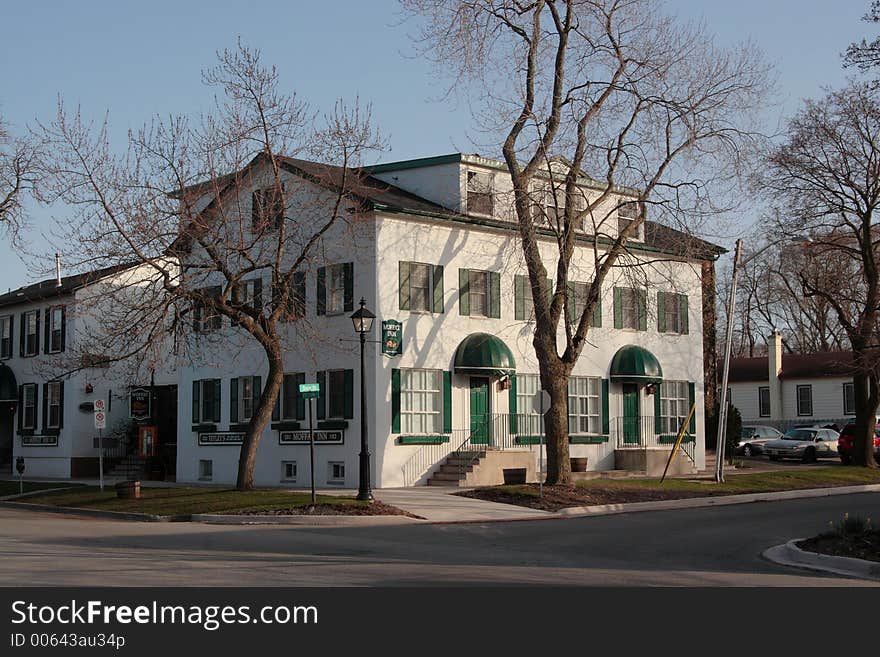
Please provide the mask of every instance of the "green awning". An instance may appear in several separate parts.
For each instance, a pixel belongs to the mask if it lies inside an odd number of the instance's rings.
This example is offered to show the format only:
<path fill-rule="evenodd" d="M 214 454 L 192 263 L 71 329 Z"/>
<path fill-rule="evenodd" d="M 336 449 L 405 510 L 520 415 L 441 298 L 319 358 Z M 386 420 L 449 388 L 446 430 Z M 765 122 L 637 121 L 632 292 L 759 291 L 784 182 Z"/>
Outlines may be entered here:
<path fill-rule="evenodd" d="M 634 345 L 628 345 L 619 349 L 615 354 L 611 362 L 610 375 L 611 381 L 625 383 L 653 384 L 662 382 L 663 376 L 662 369 L 656 357 L 648 350 L 642 347 Z"/>
<path fill-rule="evenodd" d="M 18 401 L 18 386 L 16 378 L 11 369 L 4 363 L 0 363 L 0 402 Z"/>
<path fill-rule="evenodd" d="M 465 338 L 457 348 L 454 359 L 454 369 L 456 373 L 461 374 L 496 376 L 508 375 L 515 372 L 515 360 L 512 353 L 505 343 L 495 336 L 485 333 L 474 333 Z"/>

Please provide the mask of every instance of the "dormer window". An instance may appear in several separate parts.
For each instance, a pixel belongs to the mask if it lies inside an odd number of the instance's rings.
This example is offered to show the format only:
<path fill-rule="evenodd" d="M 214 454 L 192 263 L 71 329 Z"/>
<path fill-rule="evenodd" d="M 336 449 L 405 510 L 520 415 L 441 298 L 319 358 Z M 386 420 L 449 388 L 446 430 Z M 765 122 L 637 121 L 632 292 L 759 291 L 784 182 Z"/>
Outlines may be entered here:
<path fill-rule="evenodd" d="M 493 191 L 493 177 L 491 173 L 472 171 L 467 171 L 467 212 L 473 214 L 479 214 L 492 216 L 494 214 Z"/>
<path fill-rule="evenodd" d="M 265 231 L 277 230 L 281 227 L 284 219 L 284 202 L 283 193 L 275 185 L 252 193 L 252 228 L 254 235 Z"/>
<path fill-rule="evenodd" d="M 640 203 L 635 201 L 622 203 L 618 207 L 618 234 L 622 234 L 631 223 L 639 218 Z M 644 238 L 644 224 L 643 222 L 629 235 L 628 239 L 641 242 Z"/>

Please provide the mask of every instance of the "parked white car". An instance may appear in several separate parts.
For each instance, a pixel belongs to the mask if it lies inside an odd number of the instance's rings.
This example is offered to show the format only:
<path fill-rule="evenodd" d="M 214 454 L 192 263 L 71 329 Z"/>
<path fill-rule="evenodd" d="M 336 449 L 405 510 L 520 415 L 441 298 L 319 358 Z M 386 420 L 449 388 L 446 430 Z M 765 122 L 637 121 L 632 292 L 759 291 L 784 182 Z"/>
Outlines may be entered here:
<path fill-rule="evenodd" d="M 763 450 L 772 462 L 784 458 L 797 458 L 805 462 L 813 462 L 820 458 L 837 457 L 837 444 L 839 433 L 831 429 L 820 427 L 797 427 L 788 430 L 780 439 L 764 443 Z"/>
<path fill-rule="evenodd" d="M 763 453 L 763 447 L 767 442 L 781 438 L 783 434 L 773 427 L 764 425 L 747 425 L 742 427 L 740 440 L 737 446 L 739 452 L 748 457 Z"/>

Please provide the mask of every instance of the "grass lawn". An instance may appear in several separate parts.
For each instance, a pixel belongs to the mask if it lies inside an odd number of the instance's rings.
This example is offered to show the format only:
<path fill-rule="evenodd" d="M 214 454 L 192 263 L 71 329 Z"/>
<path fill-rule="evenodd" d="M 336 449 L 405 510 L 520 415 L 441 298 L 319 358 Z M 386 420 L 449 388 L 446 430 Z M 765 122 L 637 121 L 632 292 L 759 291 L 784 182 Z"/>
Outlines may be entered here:
<path fill-rule="evenodd" d="M 717 484 L 710 480 L 668 478 L 662 485 L 659 479 L 594 479 L 567 486 L 544 487 L 544 495 L 540 497 L 538 484 L 497 486 L 459 493 L 465 496 L 553 511 L 566 507 L 702 497 L 866 484 L 880 484 L 880 470 L 864 468 L 837 466 L 746 474 L 728 475 L 724 484 Z"/>
<path fill-rule="evenodd" d="M 75 486 L 78 484 L 73 484 L 66 482 L 31 482 L 25 481 L 23 487 L 25 492 L 65 487 Z M 20 490 L 18 481 L 0 481 L 0 497 L 19 494 Z"/>
<path fill-rule="evenodd" d="M 54 505 L 66 507 L 113 511 L 142 513 L 167 516 L 186 515 L 198 513 L 246 514 L 261 513 L 283 515 L 296 515 L 309 513 L 310 497 L 309 493 L 295 493 L 278 490 L 239 491 L 232 489 L 186 488 L 141 488 L 142 499 L 119 499 L 113 487 L 105 488 L 104 494 L 96 487 L 89 486 L 77 491 L 62 491 L 28 497 L 25 501 L 29 503 Z M 376 502 L 371 504 L 344 497 L 319 495 L 314 513 L 321 515 L 400 515 L 405 513 L 396 508 Z"/>

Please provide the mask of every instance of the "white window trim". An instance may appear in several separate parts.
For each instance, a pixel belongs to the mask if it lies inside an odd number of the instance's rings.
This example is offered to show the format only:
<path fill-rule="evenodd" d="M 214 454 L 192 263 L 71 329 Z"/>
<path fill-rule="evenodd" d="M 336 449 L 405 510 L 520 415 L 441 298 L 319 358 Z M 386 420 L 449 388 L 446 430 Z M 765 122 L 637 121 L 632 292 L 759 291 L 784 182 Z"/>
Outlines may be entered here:
<path fill-rule="evenodd" d="M 400 412 L 401 434 L 406 435 L 435 435 L 443 433 L 443 370 L 424 368 L 401 368 L 400 373 Z M 405 388 L 405 379 L 415 373 L 421 373 L 424 372 L 433 373 L 437 378 L 437 388 Z M 407 408 L 414 396 L 419 394 L 424 395 L 435 395 L 435 411 L 417 411 Z M 432 421 L 436 428 L 432 429 L 413 429 L 415 417 L 432 416 Z"/>
<path fill-rule="evenodd" d="M 345 485 L 345 461 L 327 461 L 327 485 Z M 334 466 L 341 466 L 343 476 L 339 477 L 334 476 Z"/>
<path fill-rule="evenodd" d="M 24 351 L 23 356 L 30 357 L 38 355 L 39 351 L 39 310 L 32 310 L 24 313 L 24 334 L 23 338 L 24 346 Z M 34 337 L 34 350 L 29 352 L 28 345 L 28 339 L 32 334 Z M 30 333 L 30 317 L 34 317 L 34 334 Z"/>
<path fill-rule="evenodd" d="M 281 463 L 281 476 L 280 481 L 289 483 L 292 482 L 296 482 L 298 477 L 298 468 L 296 460 L 283 460 Z M 293 469 L 293 476 L 287 476 L 287 466 L 292 463 Z"/>
<path fill-rule="evenodd" d="M 491 274 L 494 273 L 487 270 L 468 269 L 468 287 L 469 309 L 469 316 L 473 318 L 490 318 L 489 313 L 492 307 L 492 293 Z M 471 276 L 474 274 L 479 274 L 483 276 L 485 283 L 485 306 L 482 313 L 475 314 L 473 304 L 473 287 L 471 284 Z"/>
<path fill-rule="evenodd" d="M 663 434 L 677 434 L 690 411 L 690 405 L 688 381 L 668 381 L 664 380 L 660 386 L 661 429 Z M 675 387 L 676 396 L 670 396 L 669 391 Z M 678 411 L 673 414 L 670 410 Z M 676 409 L 671 409 L 674 404 Z"/>
<path fill-rule="evenodd" d="M 37 430 L 38 385 L 37 384 L 31 383 L 26 384 L 22 384 L 22 421 L 21 426 L 22 430 Z M 27 418 L 28 398 L 27 391 L 32 389 L 33 393 L 33 403 L 31 406 L 33 409 L 33 420 L 32 424 L 27 424 Z"/>
<path fill-rule="evenodd" d="M 53 381 L 55 382 L 48 382 L 46 390 L 47 395 L 47 399 L 46 403 L 47 407 L 46 418 L 47 426 L 44 428 L 51 429 L 57 429 L 61 427 L 62 420 L 63 408 L 61 401 L 61 382 Z M 52 407 L 57 405 L 58 411 L 58 421 L 52 424 Z M 58 403 L 53 405 L 53 386 L 57 393 L 55 398 Z"/>
<path fill-rule="evenodd" d="M 620 287 L 621 321 L 622 327 L 618 330 L 642 332 L 640 328 L 640 288 L 626 287 Z M 631 294 L 633 302 L 633 306 L 635 321 L 635 326 L 628 326 L 626 322 L 626 302 L 625 295 Z"/>
<path fill-rule="evenodd" d="M 342 315 L 345 311 L 345 263 L 335 263 L 337 264 L 326 265 L 326 289 L 325 293 L 326 297 L 326 303 L 325 314 L 328 316 Z M 338 272 L 339 280 L 338 278 L 339 286 L 338 290 L 340 302 L 338 310 L 334 308 L 332 303 L 333 297 L 333 292 L 337 290 L 332 284 L 334 279 L 334 272 Z"/>
<path fill-rule="evenodd" d="M 855 415 L 855 403 L 854 382 L 843 382 L 843 411 L 844 415 Z M 850 394 L 852 401 L 852 406 L 851 410 L 847 410 L 847 389 L 851 390 Z"/>
<path fill-rule="evenodd" d="M 58 321 L 63 324 L 64 318 L 64 307 L 59 305 L 49 307 L 49 321 L 48 334 L 49 344 L 47 345 L 48 353 L 53 354 L 62 352 L 63 348 L 63 328 L 60 324 L 56 330 L 55 323 L 55 316 L 57 310 L 58 314 Z M 58 344 L 56 349 L 53 345 L 54 336 L 57 329 L 58 335 Z"/>
<path fill-rule="evenodd" d="M 199 459 L 197 476 L 199 481 L 213 481 L 213 459 Z M 208 474 L 205 474 L 206 470 Z"/>
<path fill-rule="evenodd" d="M 569 387 L 567 392 L 568 402 L 568 415 L 569 435 L 601 435 L 602 422 L 601 391 L 601 377 L 573 376 L 569 380 Z M 586 382 L 587 389 L 586 393 L 572 392 L 572 383 L 577 387 L 577 383 L 582 380 Z M 587 399 L 587 413 L 580 413 L 580 399 Z M 595 405 L 596 413 L 590 413 L 591 399 Z M 587 423 L 587 431 L 581 428 L 583 418 Z M 591 384 L 595 384 L 595 392 L 590 392 Z M 595 431 L 589 427 L 595 419 Z M 576 426 L 572 430 L 572 421 L 573 417 Z"/>
<path fill-rule="evenodd" d="M 0 359 L 7 359 L 12 358 L 14 347 L 12 339 L 12 336 L 14 316 L 10 314 L 11 315 L 6 315 L 0 316 L 0 344 L 2 344 L 4 327 L 8 329 L 8 334 L 5 338 L 9 340 L 9 346 L 8 353 L 4 354 L 0 351 Z"/>
<path fill-rule="evenodd" d="M 465 176 L 465 195 L 468 214 L 475 214 L 481 216 L 489 217 L 493 216 L 495 209 L 495 178 L 494 173 L 475 169 L 467 169 Z M 474 181 L 481 177 L 486 179 L 488 183 L 488 192 L 492 207 L 492 212 L 488 213 L 473 210 L 470 203 L 470 195 L 472 191 L 476 194 L 483 194 L 487 193 L 476 189 L 471 190 L 471 174 L 474 174 Z"/>
<path fill-rule="evenodd" d="M 255 408 L 254 381 L 254 376 L 238 377 L 237 381 L 238 391 L 237 389 L 238 423 L 240 424 L 249 422 L 252 419 Z M 248 398 L 244 394 L 245 380 L 250 381 L 250 397 Z M 247 399 L 251 400 L 250 401 L 251 410 L 250 414 L 245 413 L 245 403 Z"/>
<path fill-rule="evenodd" d="M 408 292 L 409 304 L 409 312 L 419 314 L 433 314 L 433 305 L 434 275 L 434 265 L 428 263 L 409 261 L 410 272 L 409 279 L 409 288 Z M 413 290 L 412 279 L 413 267 L 425 267 L 427 270 L 427 308 L 423 309 L 417 309 L 413 308 Z"/>
<path fill-rule="evenodd" d="M 540 376 L 536 374 L 524 374 L 518 373 L 516 377 L 517 383 L 517 401 L 518 435 L 544 435 L 544 417 L 530 405 L 540 388 Z"/>
<path fill-rule="evenodd" d="M 796 385 L 796 411 L 798 417 L 813 417 L 813 408 L 812 385 L 808 384 Z M 808 389 L 810 393 L 809 396 L 809 413 L 803 413 L 801 407 L 801 395 L 800 391 L 803 389 Z"/>
<path fill-rule="evenodd" d="M 772 413 L 772 407 L 770 397 L 770 392 L 769 386 L 759 386 L 758 391 L 758 413 L 759 417 L 771 417 Z M 766 413 L 763 412 L 762 405 L 762 392 L 766 390 L 767 398 L 767 404 L 768 408 Z"/>

